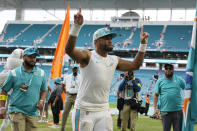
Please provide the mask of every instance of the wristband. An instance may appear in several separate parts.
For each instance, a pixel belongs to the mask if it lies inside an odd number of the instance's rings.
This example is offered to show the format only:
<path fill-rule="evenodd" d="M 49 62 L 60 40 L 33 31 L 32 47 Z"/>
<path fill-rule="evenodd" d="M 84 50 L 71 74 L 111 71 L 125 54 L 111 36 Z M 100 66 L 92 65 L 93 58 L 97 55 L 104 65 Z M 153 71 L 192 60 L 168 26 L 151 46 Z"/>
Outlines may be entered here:
<path fill-rule="evenodd" d="M 70 33 L 69 34 L 73 36 L 76 36 L 77 37 L 79 33 L 82 26 L 83 25 L 74 24 L 71 26 Z"/>
<path fill-rule="evenodd" d="M 7 98 L 7 96 L 5 95 L 0 95 L 0 100 L 1 100 L 5 101 Z"/>
<path fill-rule="evenodd" d="M 147 44 L 140 44 L 139 49 L 140 52 L 146 52 L 146 50 Z"/>

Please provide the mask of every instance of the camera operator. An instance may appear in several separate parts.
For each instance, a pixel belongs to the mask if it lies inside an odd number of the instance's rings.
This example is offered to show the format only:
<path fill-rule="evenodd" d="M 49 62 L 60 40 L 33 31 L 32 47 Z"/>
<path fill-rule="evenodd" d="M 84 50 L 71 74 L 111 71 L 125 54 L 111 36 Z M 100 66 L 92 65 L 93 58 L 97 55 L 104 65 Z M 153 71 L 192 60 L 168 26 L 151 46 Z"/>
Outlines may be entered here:
<path fill-rule="evenodd" d="M 139 92 L 141 89 L 142 84 L 140 80 L 136 78 L 134 78 L 134 72 L 133 72 L 129 71 L 131 72 L 126 72 L 125 75 L 124 80 L 122 82 L 119 87 L 119 91 L 122 91 L 123 93 L 124 101 L 123 110 L 121 116 L 122 122 L 121 131 L 126 131 L 127 125 L 128 127 L 128 121 L 130 116 L 130 129 L 131 131 L 135 131 L 136 126 L 136 122 L 138 118 L 138 108 L 139 108 L 137 103 L 141 100 Z M 136 102 L 136 103 L 134 102 L 135 100 Z"/>

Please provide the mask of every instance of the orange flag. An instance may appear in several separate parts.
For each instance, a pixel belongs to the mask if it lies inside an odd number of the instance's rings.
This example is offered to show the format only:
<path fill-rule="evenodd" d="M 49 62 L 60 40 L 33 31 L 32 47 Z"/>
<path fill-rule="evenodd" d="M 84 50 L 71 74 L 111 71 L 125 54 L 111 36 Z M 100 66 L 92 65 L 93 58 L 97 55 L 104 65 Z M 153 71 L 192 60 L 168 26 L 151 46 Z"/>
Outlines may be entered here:
<path fill-rule="evenodd" d="M 65 54 L 65 47 L 69 36 L 70 22 L 70 4 L 69 2 L 67 9 L 67 11 L 64 22 L 62 26 L 61 31 L 60 33 L 58 42 L 54 57 L 52 64 L 51 70 L 51 74 L 53 80 L 54 79 L 58 77 L 61 77 L 63 61 L 63 58 Z M 62 93 L 62 95 L 63 105 L 65 102 L 65 93 Z M 60 119 L 61 115 L 61 113 L 59 116 Z"/>
<path fill-rule="evenodd" d="M 63 61 L 63 57 L 65 53 L 65 48 L 68 38 L 69 34 L 70 22 L 70 4 L 69 2 L 67 9 L 67 13 L 63 24 L 61 30 L 59 37 L 59 38 L 57 46 L 55 53 L 54 58 L 52 63 L 51 72 L 52 79 L 54 79 L 58 77 L 62 77 L 61 76 Z"/>

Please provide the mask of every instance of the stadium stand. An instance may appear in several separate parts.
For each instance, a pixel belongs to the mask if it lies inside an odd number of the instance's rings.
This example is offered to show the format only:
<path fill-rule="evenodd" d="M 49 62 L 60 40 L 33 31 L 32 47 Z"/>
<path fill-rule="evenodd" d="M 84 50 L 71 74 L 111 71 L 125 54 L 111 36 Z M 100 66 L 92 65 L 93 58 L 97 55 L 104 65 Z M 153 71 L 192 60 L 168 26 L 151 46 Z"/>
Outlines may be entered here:
<path fill-rule="evenodd" d="M 59 36 L 61 29 L 62 25 L 54 25 L 55 27 L 44 39 L 40 44 L 40 46 L 56 46 L 58 41 Z"/>
<path fill-rule="evenodd" d="M 110 29 L 112 30 L 112 31 L 116 33 L 117 33 L 117 37 L 113 39 L 113 43 L 115 44 L 117 49 L 122 48 L 128 48 L 123 46 L 123 45 L 125 41 L 126 40 L 127 40 L 132 32 L 133 28 L 124 28 L 118 27 L 114 27 Z M 121 45 L 116 45 L 119 43 Z M 131 41 L 129 41 L 130 43 L 131 45 Z"/>
<path fill-rule="evenodd" d="M 163 48 L 169 49 L 182 50 L 188 50 L 189 48 L 191 37 L 192 31 L 192 27 L 194 26 L 188 25 L 168 25 L 166 31 L 164 35 L 165 44 L 164 44 Z"/>
<path fill-rule="evenodd" d="M 42 24 L 44 25 L 39 24 L 35 24 L 33 25 L 20 36 L 15 43 L 11 43 L 14 44 L 20 44 L 22 42 L 23 44 L 21 45 L 33 45 L 37 43 L 38 44 L 40 44 L 41 40 L 39 43 L 40 37 L 41 39 L 43 35 L 48 32 L 50 28 L 52 28 L 53 25 L 51 24 Z"/>
<path fill-rule="evenodd" d="M 44 47 L 55 47 L 57 44 L 61 27 L 63 25 L 49 24 L 32 24 L 34 25 L 26 24 L 8 24 L 8 25 L 5 31 L 3 42 L 0 42 L 5 45 L 7 42 L 9 45 L 26 46 L 30 46 L 36 44 L 39 46 Z M 191 38 L 192 26 L 190 25 L 186 25 L 182 26 L 178 25 L 168 25 L 165 33 L 164 34 L 163 47 L 162 45 L 159 49 L 176 50 L 182 50 L 187 51 L 189 47 L 189 43 Z M 110 28 L 113 32 L 117 33 L 117 36 L 113 41 L 116 50 L 117 49 L 125 49 L 138 48 L 141 28 L 131 27 L 128 28 L 124 27 L 112 27 Z M 104 27 L 106 26 L 104 25 L 84 25 L 81 30 L 79 36 L 77 40 L 77 47 L 93 47 L 92 42 L 92 36 L 94 31 L 99 28 Z M 144 31 L 150 33 L 150 37 L 149 42 L 148 49 L 158 49 L 158 44 L 160 40 L 162 32 L 164 25 L 144 25 Z M 179 46 L 176 45 L 178 44 Z"/>
<path fill-rule="evenodd" d="M 5 45 L 6 43 L 10 45 L 21 46 L 29 46 L 37 44 L 37 46 L 46 47 L 55 47 L 57 44 L 61 27 L 63 25 L 49 24 L 31 24 L 33 25 L 27 24 L 8 24 L 6 29 L 5 32 L 3 42 L 0 42 Z M 144 25 L 144 31 L 150 33 L 150 35 L 148 49 L 166 49 L 170 51 L 171 50 L 179 50 L 186 51 L 188 50 L 191 37 L 192 27 L 191 25 L 182 25 L 184 26 L 176 25 L 167 25 L 166 32 L 162 34 L 164 34 L 164 39 L 161 48 L 158 47 L 158 42 L 161 40 L 162 32 L 164 25 Z M 113 32 L 117 33 L 117 36 L 113 41 L 116 50 L 117 49 L 128 49 L 135 48 L 137 49 L 140 41 L 139 40 L 141 28 L 131 27 L 110 27 L 110 28 Z M 77 47 L 89 47 L 93 48 L 92 41 L 92 36 L 94 31 L 99 28 L 107 26 L 105 25 L 84 25 L 81 30 L 79 36 L 77 40 Z"/>
<path fill-rule="evenodd" d="M 4 37 L 4 40 L 7 40 L 11 38 L 14 38 L 17 34 L 22 33 L 22 29 L 23 30 L 29 25 L 27 24 L 8 24 L 8 25 L 5 32 L 6 33 Z"/>
<path fill-rule="evenodd" d="M 149 44 L 147 48 L 150 49 L 156 49 L 157 47 L 155 43 L 160 39 L 160 35 L 164 26 L 162 25 L 144 25 L 144 32 L 149 32 L 150 36 L 149 40 Z"/>
<path fill-rule="evenodd" d="M 104 25 L 84 25 L 80 31 L 80 35 L 78 37 L 76 45 L 78 47 L 83 47 L 87 46 L 91 47 L 93 46 L 92 43 L 93 42 L 92 38 L 94 31 L 100 28 L 104 27 Z"/>

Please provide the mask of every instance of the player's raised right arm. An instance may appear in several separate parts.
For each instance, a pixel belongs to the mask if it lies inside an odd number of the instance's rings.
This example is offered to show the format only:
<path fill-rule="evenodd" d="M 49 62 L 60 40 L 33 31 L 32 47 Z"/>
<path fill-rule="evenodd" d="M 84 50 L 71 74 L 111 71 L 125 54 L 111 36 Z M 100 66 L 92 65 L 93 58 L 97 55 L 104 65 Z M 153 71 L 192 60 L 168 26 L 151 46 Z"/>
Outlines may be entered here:
<path fill-rule="evenodd" d="M 81 9 L 80 7 L 78 13 L 74 15 L 74 23 L 71 28 L 70 30 L 70 34 L 69 37 L 68 42 L 67 42 L 65 50 L 66 52 L 69 56 L 83 67 L 87 65 L 89 61 L 90 56 L 90 52 L 86 50 L 80 50 L 76 48 L 75 47 L 76 42 L 77 38 L 78 35 L 82 26 L 83 22 L 83 17 L 81 13 Z"/>

